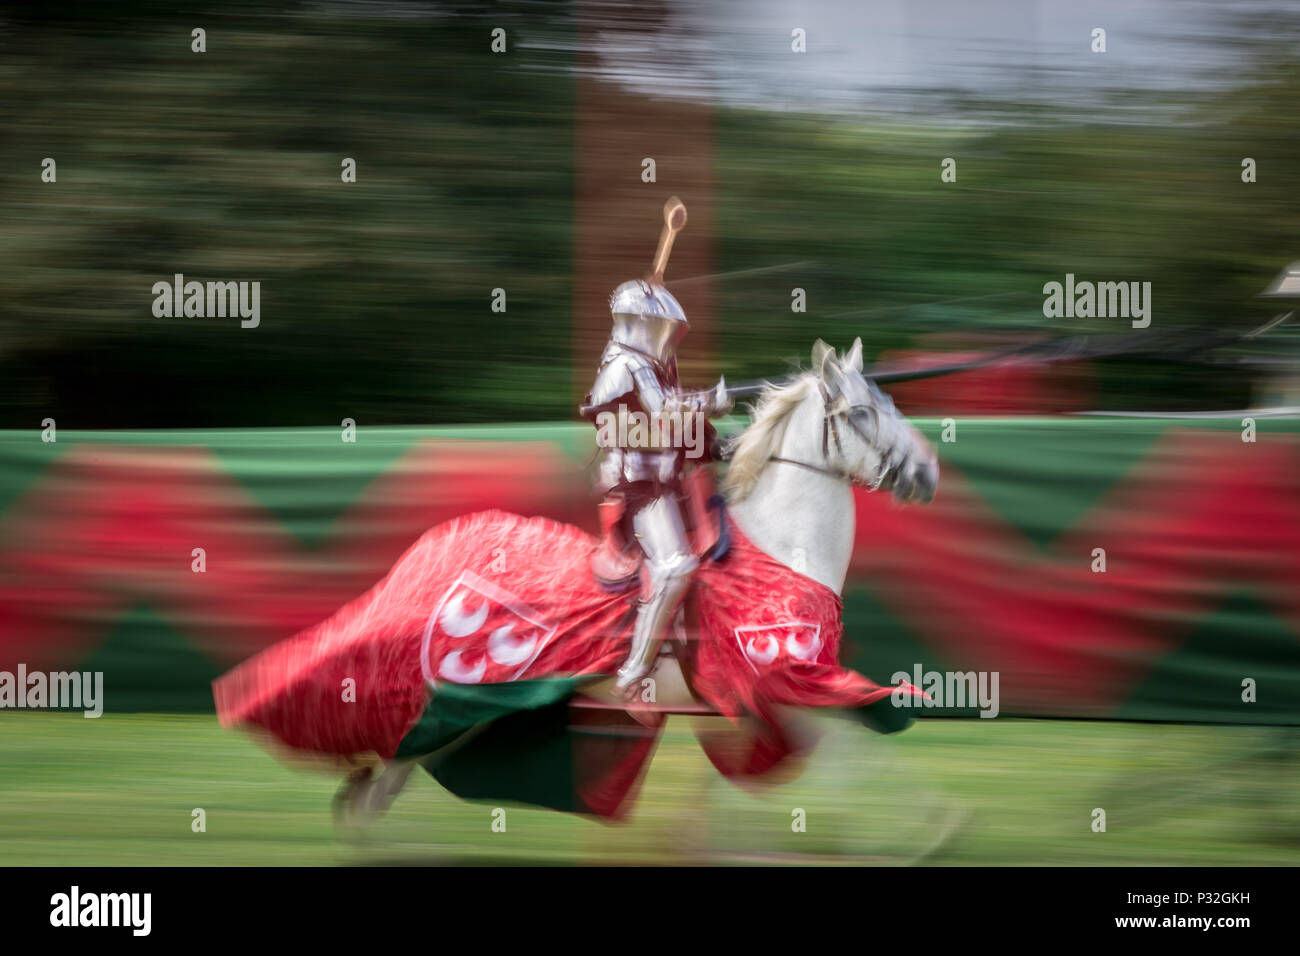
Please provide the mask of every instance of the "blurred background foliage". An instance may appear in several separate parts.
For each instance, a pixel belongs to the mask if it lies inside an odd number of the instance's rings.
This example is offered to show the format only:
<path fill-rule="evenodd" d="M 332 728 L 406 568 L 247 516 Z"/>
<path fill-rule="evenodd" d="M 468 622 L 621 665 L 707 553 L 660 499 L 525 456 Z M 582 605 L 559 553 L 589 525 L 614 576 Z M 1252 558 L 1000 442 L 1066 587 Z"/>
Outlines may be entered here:
<path fill-rule="evenodd" d="M 358 422 L 402 424 L 574 418 L 574 345 L 571 333 L 576 9 L 568 4 L 227 3 L 179 15 L 169 3 L 35 5 L 0 23 L 4 227 L 0 235 L 0 426 L 34 428 L 48 415 L 67 427 L 274 426 Z M 718 366 L 732 380 L 778 373 L 819 335 L 842 346 L 861 334 L 869 355 L 934 342 L 986 341 L 988 336 L 1130 332 L 1125 320 L 1045 320 L 1041 285 L 1073 271 L 1080 279 L 1152 281 L 1156 328 L 1250 329 L 1278 310 L 1254 298 L 1300 250 L 1300 79 L 1294 22 L 1242 18 L 1223 33 L 1237 67 L 1229 81 L 1195 91 L 1117 93 L 1091 111 L 952 92 L 940 117 L 798 113 L 717 103 L 714 154 L 719 272 L 769 269 L 716 286 Z M 1241 407 L 1250 401 L 1251 374 L 1147 360 L 1114 363 L 1099 376 L 1098 407 Z M 189 278 L 261 280 L 262 327 L 241 331 L 236 320 L 153 318 L 151 285 L 180 271 Z M 489 52 L 489 31 L 499 25 L 527 39 L 504 58 Z M 653 3 L 641 11 L 647 30 L 684 30 Z M 790 288 L 809 289 L 809 314 L 791 315 Z M 958 182 L 940 184 L 939 160 L 957 158 Z M 190 53 L 190 29 L 207 29 L 208 54 Z M 58 185 L 39 181 L 44 156 L 58 160 Z M 357 159 L 358 183 L 340 183 L 341 158 Z M 492 288 L 508 290 L 508 312 L 489 311 Z M 1266 353 L 1295 352 L 1293 334 L 1269 342 Z M 1241 160 L 1258 161 L 1258 183 L 1242 184 Z"/>

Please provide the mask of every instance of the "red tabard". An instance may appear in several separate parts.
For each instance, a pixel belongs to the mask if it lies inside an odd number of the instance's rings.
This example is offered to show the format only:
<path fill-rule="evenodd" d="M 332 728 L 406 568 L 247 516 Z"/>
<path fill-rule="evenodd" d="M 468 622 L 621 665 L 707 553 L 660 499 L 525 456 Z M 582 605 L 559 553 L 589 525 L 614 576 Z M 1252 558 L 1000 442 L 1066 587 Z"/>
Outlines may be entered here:
<path fill-rule="evenodd" d="M 335 756 L 393 755 L 442 682 L 491 684 L 530 679 L 612 674 L 626 657 L 636 593 L 610 594 L 596 585 L 586 562 L 596 540 L 572 526 L 495 510 L 461 517 L 427 531 L 376 586 L 322 622 L 249 659 L 213 683 L 218 714 L 223 726 L 256 725 L 294 749 Z M 739 752 L 734 738 L 701 738 L 716 766 L 729 776 L 765 773 L 799 750 L 782 707 L 862 707 L 893 692 L 836 663 L 842 632 L 840 598 L 830 589 L 794 571 L 759 550 L 732 524 L 730 553 L 719 562 L 705 562 L 695 574 L 693 668 L 695 692 L 720 713 L 752 728 Z"/>

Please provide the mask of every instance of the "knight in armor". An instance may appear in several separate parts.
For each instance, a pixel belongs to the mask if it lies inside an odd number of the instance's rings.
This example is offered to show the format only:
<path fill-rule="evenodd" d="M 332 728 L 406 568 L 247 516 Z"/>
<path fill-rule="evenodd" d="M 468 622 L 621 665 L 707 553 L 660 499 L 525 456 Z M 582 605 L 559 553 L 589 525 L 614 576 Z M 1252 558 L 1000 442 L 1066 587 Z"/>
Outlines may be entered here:
<path fill-rule="evenodd" d="M 613 588 L 627 586 L 639 576 L 642 582 L 630 653 L 617 675 L 617 689 L 630 696 L 638 682 L 652 671 L 664 635 L 687 592 L 697 563 L 686 531 L 681 497 L 685 452 L 679 443 L 602 443 L 596 479 L 597 491 L 604 497 L 600 506 L 602 539 L 592 558 L 593 571 L 603 585 Z M 600 361 L 594 384 L 582 408 L 582 415 L 594 422 L 603 415 L 641 416 L 662 421 L 674 416 L 698 415 L 704 422 L 731 409 L 724 380 L 707 392 L 683 392 L 677 377 L 676 347 L 689 328 L 683 309 L 662 284 L 663 269 L 676 232 L 685 224 L 685 207 L 673 197 L 665 207 L 665 228 L 650 278 L 625 282 L 611 294 L 612 334 Z"/>

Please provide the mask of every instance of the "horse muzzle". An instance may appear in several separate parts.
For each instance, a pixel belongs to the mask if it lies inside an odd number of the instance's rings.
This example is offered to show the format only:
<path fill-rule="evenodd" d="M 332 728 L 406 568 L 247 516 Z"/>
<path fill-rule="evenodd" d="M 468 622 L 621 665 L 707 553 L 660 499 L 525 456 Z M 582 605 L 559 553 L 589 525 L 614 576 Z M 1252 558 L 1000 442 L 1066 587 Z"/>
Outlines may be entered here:
<path fill-rule="evenodd" d="M 893 483 L 891 489 L 895 499 L 903 503 L 928 503 L 932 501 L 937 491 L 939 472 L 937 463 L 932 461 L 923 461 L 910 465 Z"/>

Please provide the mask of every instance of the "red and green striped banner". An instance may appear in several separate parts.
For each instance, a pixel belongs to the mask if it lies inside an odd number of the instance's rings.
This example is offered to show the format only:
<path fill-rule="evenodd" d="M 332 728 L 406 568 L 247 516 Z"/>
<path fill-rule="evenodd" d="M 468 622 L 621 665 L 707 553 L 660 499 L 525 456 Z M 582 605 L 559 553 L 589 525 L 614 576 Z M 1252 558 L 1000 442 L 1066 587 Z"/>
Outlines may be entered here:
<path fill-rule="evenodd" d="M 1254 442 L 1243 441 L 1241 422 L 1063 418 L 958 421 L 954 441 L 943 442 L 938 421 L 917 422 L 939 450 L 943 469 L 939 498 L 929 507 L 904 507 L 883 496 L 858 495 L 858 544 L 845 593 L 846 661 L 884 684 L 896 671 L 998 672 L 1003 714 L 1298 724 L 1300 720 L 1300 421 L 1260 418 Z M 205 710 L 211 707 L 209 680 L 253 652 L 316 622 L 371 586 L 424 529 L 449 517 L 491 506 L 595 526 L 584 466 L 595 447 L 590 428 L 561 424 L 437 429 L 359 428 L 352 443 L 337 429 L 82 433 L 62 431 L 48 444 L 39 430 L 0 433 L 0 669 L 103 671 L 107 711 Z"/>

